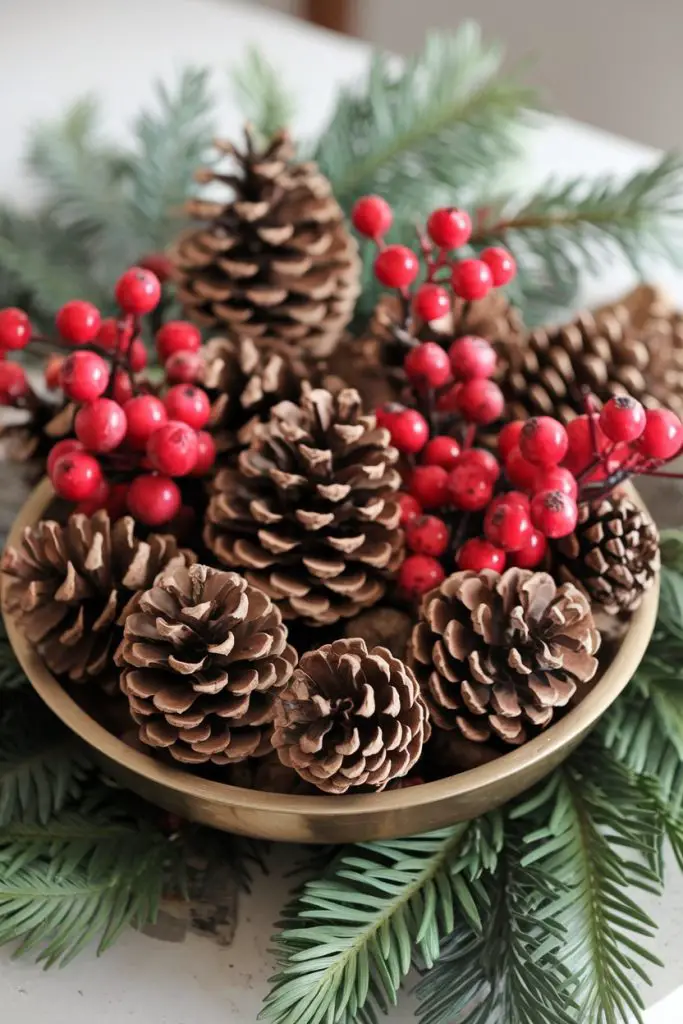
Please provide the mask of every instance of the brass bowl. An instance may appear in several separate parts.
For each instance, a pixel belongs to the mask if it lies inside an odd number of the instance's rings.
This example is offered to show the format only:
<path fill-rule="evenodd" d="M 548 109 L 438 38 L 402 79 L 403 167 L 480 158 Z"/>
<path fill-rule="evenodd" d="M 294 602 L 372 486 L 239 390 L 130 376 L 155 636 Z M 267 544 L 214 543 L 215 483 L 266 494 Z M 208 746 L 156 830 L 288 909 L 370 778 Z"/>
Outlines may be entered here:
<path fill-rule="evenodd" d="M 572 752 L 628 683 L 647 648 L 655 623 L 658 600 L 658 585 L 648 592 L 613 659 L 594 688 L 560 720 L 536 738 L 492 762 L 436 782 L 375 794 L 343 796 L 290 796 L 245 789 L 203 779 L 135 750 L 102 727 L 76 703 L 42 662 L 38 654 L 8 616 L 6 622 L 9 639 L 31 684 L 52 711 L 92 749 L 93 756 L 118 782 L 153 803 L 181 816 L 222 830 L 272 840 L 312 843 L 336 843 L 383 839 L 422 832 L 479 816 L 511 800 L 547 775 Z M 18 546 L 23 528 L 41 519 L 54 496 L 49 482 L 44 480 L 32 493 L 14 523 L 8 542 Z"/>

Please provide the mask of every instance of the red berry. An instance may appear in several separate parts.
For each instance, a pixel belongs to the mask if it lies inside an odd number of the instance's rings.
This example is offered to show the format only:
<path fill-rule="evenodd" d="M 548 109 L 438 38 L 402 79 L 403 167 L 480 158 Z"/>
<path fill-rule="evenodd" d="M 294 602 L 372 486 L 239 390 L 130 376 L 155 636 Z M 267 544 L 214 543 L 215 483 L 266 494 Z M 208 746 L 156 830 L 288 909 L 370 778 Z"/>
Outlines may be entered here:
<path fill-rule="evenodd" d="M 524 426 L 525 421 L 519 420 L 508 422 L 502 429 L 498 437 L 498 452 L 501 459 L 505 462 L 513 448 L 518 447 L 519 443 L 519 436 Z"/>
<path fill-rule="evenodd" d="M 108 497 L 106 501 L 105 506 L 111 520 L 115 520 L 124 516 L 127 511 L 127 498 L 129 487 L 128 482 L 123 482 L 110 486 Z"/>
<path fill-rule="evenodd" d="M 198 444 L 196 431 L 186 423 L 178 420 L 171 420 L 156 429 L 147 442 L 146 453 L 152 467 L 169 476 L 184 476 L 194 468 L 198 457 Z"/>
<path fill-rule="evenodd" d="M 204 379 L 205 364 L 201 355 L 196 352 L 180 351 L 171 355 L 164 364 L 164 371 L 168 382 L 172 384 L 194 383 Z"/>
<path fill-rule="evenodd" d="M 358 232 L 364 236 L 373 239 L 382 238 L 389 230 L 393 221 L 392 209 L 386 200 L 377 195 L 367 195 L 359 198 L 352 207 L 351 218 L 353 225 Z"/>
<path fill-rule="evenodd" d="M 451 280 L 454 291 L 458 296 L 466 301 L 472 301 L 484 298 L 489 292 L 493 284 L 492 272 L 483 260 L 470 258 L 459 261 L 453 266 Z"/>
<path fill-rule="evenodd" d="M 144 450 L 148 440 L 153 433 L 168 420 L 166 408 L 160 399 L 152 395 L 141 395 L 131 398 L 123 405 L 127 423 L 126 443 L 135 450 Z"/>
<path fill-rule="evenodd" d="M 432 241 L 441 248 L 446 249 L 459 248 L 468 242 L 472 232 L 471 218 L 467 212 L 454 207 L 435 209 L 430 215 L 427 222 L 427 230 Z"/>
<path fill-rule="evenodd" d="M 73 345 L 87 344 L 96 338 L 100 329 L 101 317 L 99 310 L 92 303 L 80 300 L 72 300 L 63 305 L 56 315 L 55 321 L 58 332 L 63 339 Z"/>
<path fill-rule="evenodd" d="M 98 486 L 89 499 L 79 502 L 73 512 L 83 514 L 89 517 L 93 515 L 98 511 L 106 507 L 109 497 L 111 488 L 107 480 L 103 476 Z"/>
<path fill-rule="evenodd" d="M 571 534 L 576 525 L 578 514 L 577 503 L 564 492 L 557 490 L 537 492 L 531 500 L 531 516 L 533 524 L 545 537 L 555 539 Z"/>
<path fill-rule="evenodd" d="M 399 403 L 393 402 L 388 402 L 378 406 L 375 410 L 375 414 L 377 426 L 390 430 L 390 424 L 394 422 L 398 414 L 405 411 L 405 406 Z"/>
<path fill-rule="evenodd" d="M 599 418 L 597 414 L 591 414 L 591 419 L 585 414 L 575 418 L 568 423 L 566 430 L 568 441 L 568 449 L 562 464 L 576 476 L 586 469 L 596 458 L 593 437 L 594 432 L 598 453 L 604 452 L 610 445 L 599 424 Z M 590 428 L 592 419 L 593 429 Z"/>
<path fill-rule="evenodd" d="M 476 336 L 465 336 L 455 340 L 450 347 L 448 353 L 453 373 L 458 380 L 468 380 L 474 378 L 489 378 L 495 372 L 497 360 L 495 351 L 488 341 Z"/>
<path fill-rule="evenodd" d="M 58 495 L 69 501 L 78 502 L 91 498 L 97 491 L 101 484 L 102 474 L 100 464 L 94 456 L 85 452 L 73 451 L 63 455 L 54 462 L 50 479 Z"/>
<path fill-rule="evenodd" d="M 488 508 L 484 520 L 484 532 L 487 539 L 497 546 L 508 552 L 521 549 L 525 544 L 532 530 L 531 523 L 528 510 L 519 504 L 503 500 L 494 504 Z"/>
<path fill-rule="evenodd" d="M 203 389 L 189 384 L 180 384 L 171 388 L 167 393 L 164 399 L 164 403 L 168 414 L 171 419 L 185 422 L 195 430 L 203 429 L 210 417 L 211 407 L 207 394 Z"/>
<path fill-rule="evenodd" d="M 549 466 L 558 465 L 565 457 L 568 447 L 568 435 L 563 425 L 552 417 L 544 416 L 530 418 L 523 426 L 519 439 L 519 446 L 523 456 L 528 461 L 541 466 Z"/>
<path fill-rule="evenodd" d="M 464 464 L 456 466 L 448 475 L 448 490 L 451 502 L 457 508 L 467 511 L 476 511 L 485 508 L 490 502 L 493 491 L 491 482 L 482 475 L 478 467 Z"/>
<path fill-rule="evenodd" d="M 499 573 L 503 572 L 506 562 L 506 555 L 504 551 L 496 547 L 488 541 L 480 538 L 471 538 L 464 543 L 457 553 L 457 564 L 459 569 L 480 572 L 484 570 L 492 570 Z"/>
<path fill-rule="evenodd" d="M 45 367 L 44 373 L 44 377 L 46 385 L 50 390 L 55 390 L 61 386 L 61 374 L 64 358 L 60 356 L 52 355 L 49 359 Z"/>
<path fill-rule="evenodd" d="M 113 318 L 106 318 L 101 321 L 96 340 L 99 346 L 108 350 L 113 351 L 117 348 L 120 331 L 119 322 Z"/>
<path fill-rule="evenodd" d="M 530 499 L 528 495 L 523 492 L 515 490 L 511 490 L 500 494 L 493 498 L 491 505 L 496 505 L 504 502 L 511 505 L 522 508 L 528 513 L 530 509 Z"/>
<path fill-rule="evenodd" d="M 139 266 L 152 272 L 159 280 L 162 284 L 169 280 L 174 274 L 174 266 L 170 259 L 162 252 L 153 252 L 145 255 L 139 260 Z"/>
<path fill-rule="evenodd" d="M 384 424 L 390 432 L 393 445 L 401 452 L 414 454 L 422 450 L 429 437 L 429 427 L 426 420 L 416 409 L 404 409 L 393 416 L 388 423 Z"/>
<path fill-rule="evenodd" d="M 680 450 L 683 443 L 683 425 L 677 415 L 669 410 L 663 409 L 647 410 L 645 427 L 637 446 L 640 453 L 649 459 L 666 460 L 673 458 Z"/>
<path fill-rule="evenodd" d="M 501 472 L 500 466 L 497 460 L 493 454 L 484 449 L 478 448 L 470 448 L 462 452 L 457 464 L 476 467 L 482 476 L 492 484 L 496 482 Z"/>
<path fill-rule="evenodd" d="M 530 490 L 534 489 L 537 473 L 537 467 L 525 459 L 522 455 L 519 447 L 515 446 L 510 452 L 505 462 L 505 469 L 507 476 L 512 484 L 522 490 Z"/>
<path fill-rule="evenodd" d="M 68 356 L 63 362 L 61 378 L 62 387 L 67 397 L 77 402 L 89 402 L 101 396 L 106 389 L 109 382 L 109 367 L 102 357 L 90 351 L 76 351 Z"/>
<path fill-rule="evenodd" d="M 134 518 L 149 526 L 159 526 L 170 521 L 179 511 L 181 504 L 181 494 L 176 482 L 167 477 L 154 474 L 138 476 L 132 481 L 127 494 L 127 506 Z"/>
<path fill-rule="evenodd" d="M 23 310 L 15 307 L 10 307 L 0 310 L 0 350 L 14 350 L 23 348 L 31 341 L 32 329 L 29 317 Z"/>
<path fill-rule="evenodd" d="M 438 557 L 444 554 L 448 546 L 450 535 L 448 527 L 443 520 L 433 515 L 426 515 L 415 518 L 406 528 L 405 533 L 407 546 L 415 553 Z"/>
<path fill-rule="evenodd" d="M 126 433 L 126 414 L 120 405 L 112 399 L 106 398 L 100 398 L 90 403 L 82 406 L 77 412 L 74 423 L 75 432 L 79 440 L 91 451 L 100 453 L 112 451 L 120 445 Z"/>
<path fill-rule="evenodd" d="M 458 411 L 458 394 L 463 385 L 460 383 L 452 386 L 438 396 L 436 404 L 437 410 L 440 412 L 453 413 Z"/>
<path fill-rule="evenodd" d="M 425 342 L 418 345 L 409 352 L 404 361 L 404 369 L 409 380 L 415 385 L 418 390 L 426 390 L 430 388 L 440 388 L 451 379 L 451 370 L 448 356 L 442 347 L 434 342 Z"/>
<path fill-rule="evenodd" d="M 400 525 L 405 526 L 423 513 L 423 508 L 413 495 L 403 492 L 399 492 L 396 496 L 400 510 Z"/>
<path fill-rule="evenodd" d="M 16 400 L 25 396 L 29 390 L 29 384 L 23 367 L 17 363 L 2 361 L 0 365 L 0 405 L 12 405 Z"/>
<path fill-rule="evenodd" d="M 423 508 L 439 508 L 447 505 L 449 500 L 448 473 L 443 467 L 433 465 L 415 467 L 410 476 L 409 486 L 411 495 L 418 501 Z"/>
<path fill-rule="evenodd" d="M 124 406 L 133 396 L 133 387 L 131 379 L 128 373 L 120 369 L 116 371 L 113 388 L 113 398 L 119 405 Z"/>
<path fill-rule="evenodd" d="M 490 247 L 485 249 L 481 252 L 480 257 L 488 266 L 491 272 L 494 286 L 499 287 L 505 286 L 513 280 L 516 274 L 516 261 L 509 251 L 501 247 Z"/>
<path fill-rule="evenodd" d="M 193 468 L 190 474 L 192 476 L 203 476 L 213 467 L 216 457 L 216 446 L 212 435 L 206 431 L 201 430 L 197 432 L 197 459 Z"/>
<path fill-rule="evenodd" d="M 447 470 L 453 469 L 461 453 L 459 444 L 454 438 L 444 435 L 437 435 L 430 440 L 423 449 L 421 457 L 424 465 L 435 465 L 440 466 Z"/>
<path fill-rule="evenodd" d="M 413 301 L 413 308 L 416 316 L 427 322 L 438 320 L 450 312 L 451 305 L 449 295 L 445 288 L 432 283 L 425 283 L 419 287 Z"/>
<path fill-rule="evenodd" d="M 578 485 L 576 480 L 572 473 L 565 467 L 554 466 L 549 468 L 543 467 L 538 467 L 534 484 L 534 491 L 551 490 L 558 490 L 563 492 L 576 501 L 578 496 Z"/>
<path fill-rule="evenodd" d="M 404 288 L 413 283 L 419 273 L 419 261 L 417 255 L 409 248 L 403 245 L 390 245 L 378 253 L 374 263 L 374 272 L 378 281 L 387 287 L 394 288 Z"/>
<path fill-rule="evenodd" d="M 639 438 L 645 429 L 646 415 L 643 405 L 630 395 L 619 395 L 608 400 L 601 412 L 599 418 L 600 425 L 605 435 L 613 442 L 631 442 Z"/>
<path fill-rule="evenodd" d="M 151 271 L 138 266 L 129 268 L 119 279 L 115 287 L 115 297 L 121 308 L 127 313 L 137 316 L 144 316 L 156 308 L 161 298 L 161 286 L 158 277 Z"/>
<path fill-rule="evenodd" d="M 46 470 L 49 477 L 52 478 L 54 467 L 59 458 L 70 453 L 78 451 L 83 451 L 83 444 L 78 440 L 74 438 L 65 438 L 55 443 L 52 447 L 47 457 L 46 464 Z"/>
<path fill-rule="evenodd" d="M 477 378 L 467 381 L 459 387 L 456 398 L 458 408 L 467 421 L 482 425 L 492 423 L 502 416 L 505 405 L 504 397 L 499 386 L 489 379 Z"/>
<path fill-rule="evenodd" d="M 145 368 L 147 364 L 147 352 L 144 343 L 139 339 L 134 339 L 128 351 L 128 364 L 131 371 L 135 373 L 139 372 Z"/>
<path fill-rule="evenodd" d="M 405 596 L 416 599 L 438 586 L 445 578 L 445 572 L 441 564 L 434 558 L 426 555 L 416 554 L 406 558 L 399 570 L 397 584 L 399 589 Z"/>
<path fill-rule="evenodd" d="M 198 328 L 190 322 L 179 320 L 166 322 L 157 332 L 155 339 L 159 360 L 164 363 L 172 355 L 177 352 L 197 352 L 201 346 L 201 334 Z"/>
<path fill-rule="evenodd" d="M 525 544 L 521 549 L 510 554 L 510 563 L 516 567 L 530 569 L 538 566 L 545 556 L 547 548 L 547 542 L 545 536 L 538 530 L 532 530 Z"/>

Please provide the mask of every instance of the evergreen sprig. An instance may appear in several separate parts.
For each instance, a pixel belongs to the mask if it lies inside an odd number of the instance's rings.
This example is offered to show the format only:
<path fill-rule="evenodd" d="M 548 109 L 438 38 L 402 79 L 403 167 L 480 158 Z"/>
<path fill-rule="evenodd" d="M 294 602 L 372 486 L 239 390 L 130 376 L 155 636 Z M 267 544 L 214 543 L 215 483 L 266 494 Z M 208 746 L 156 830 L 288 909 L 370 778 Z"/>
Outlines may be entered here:
<path fill-rule="evenodd" d="M 233 87 L 242 112 L 251 125 L 258 141 L 264 142 L 280 129 L 287 128 L 291 125 L 296 109 L 295 101 L 288 91 L 274 67 L 257 48 L 252 46 L 248 50 L 243 62 L 234 69 L 231 76 Z"/>

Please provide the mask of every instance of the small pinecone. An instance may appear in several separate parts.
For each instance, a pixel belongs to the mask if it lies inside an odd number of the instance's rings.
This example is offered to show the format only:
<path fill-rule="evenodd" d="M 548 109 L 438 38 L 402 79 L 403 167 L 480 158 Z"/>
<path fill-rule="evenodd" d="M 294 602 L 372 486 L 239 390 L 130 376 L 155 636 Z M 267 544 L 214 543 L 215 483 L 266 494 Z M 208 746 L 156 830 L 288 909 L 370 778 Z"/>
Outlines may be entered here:
<path fill-rule="evenodd" d="M 19 621 L 28 640 L 37 647 L 50 670 L 79 684 L 102 675 L 111 661 L 112 651 L 122 635 L 122 625 L 136 604 L 140 591 L 150 587 L 160 572 L 190 563 L 195 557 L 191 551 L 179 549 L 173 536 L 152 534 L 144 541 L 135 536 L 135 521 L 126 516 L 111 524 L 107 512 L 101 511 L 90 517 L 80 514 L 71 515 L 65 526 L 47 519 L 25 529 L 19 549 L 7 548 L 3 555 L 2 569 L 11 579 L 5 589 L 4 601 L 7 611 Z"/>
<path fill-rule="evenodd" d="M 19 419 L 0 424 L 0 451 L 3 457 L 12 462 L 22 464 L 35 463 L 35 477 L 39 478 L 44 475 L 47 456 L 55 442 L 67 436 L 72 431 L 75 409 L 74 404 L 67 404 L 60 407 L 35 396 L 35 403 L 21 412 Z"/>
<path fill-rule="evenodd" d="M 208 223 L 180 237 L 172 255 L 179 284 L 178 296 L 190 318 L 205 326 L 221 325 L 231 339 L 253 338 L 260 346 L 279 349 L 300 348 L 315 356 L 329 355 L 352 315 L 359 288 L 360 266 L 356 243 L 347 230 L 342 211 L 331 192 L 331 185 L 313 162 L 297 163 L 287 133 L 278 132 L 262 153 L 256 151 L 248 131 L 244 153 L 224 141 L 215 143 L 218 149 L 234 158 L 240 173 L 227 174 L 208 169 L 197 172 L 201 183 L 218 182 L 231 188 L 235 196 L 228 202 L 194 199 L 188 203 L 188 215 Z"/>
<path fill-rule="evenodd" d="M 369 651 L 362 639 L 354 638 L 339 641 L 303 655 L 290 684 L 281 694 L 277 704 L 273 743 L 283 764 L 293 768 L 306 781 L 329 793 L 342 794 L 354 787 L 368 786 L 381 791 L 392 779 L 406 775 L 418 760 L 430 731 L 427 709 L 412 671 L 386 649 L 377 646 Z"/>
<path fill-rule="evenodd" d="M 395 496 L 402 480 L 394 467 L 399 457 L 386 429 L 377 427 L 374 415 L 363 416 L 358 392 L 347 388 L 334 396 L 322 389 L 306 391 L 299 406 L 285 401 L 273 409 L 270 422 L 260 427 L 251 447 L 239 455 L 239 471 L 223 470 L 217 474 L 206 518 L 204 541 L 223 565 L 244 570 L 249 581 L 262 589 L 279 605 L 285 618 L 301 617 L 309 625 L 325 625 L 353 615 L 383 598 L 387 580 L 402 560 L 403 536 L 399 528 L 400 512 Z"/>
<path fill-rule="evenodd" d="M 575 693 L 578 685 L 589 681 L 597 669 L 596 653 L 600 640 L 586 595 L 570 582 L 558 586 L 549 574 L 513 568 L 501 575 L 489 570 L 478 572 L 458 571 L 424 597 L 420 621 L 414 628 L 410 655 L 434 724 L 446 730 L 458 729 L 468 741 L 485 742 L 494 736 L 509 745 L 519 745 L 551 723 L 555 708 L 565 706 Z"/>
<path fill-rule="evenodd" d="M 167 572 L 140 597 L 138 609 L 126 619 L 124 638 L 115 656 L 121 671 L 121 689 L 128 698 L 132 717 L 140 727 L 139 739 L 149 746 L 166 749 L 177 761 L 192 764 L 212 763 L 223 765 L 253 756 L 263 756 L 269 751 L 276 694 L 290 678 L 296 658 L 280 614 L 269 598 L 235 573 L 228 573 L 197 564 Z"/>
<path fill-rule="evenodd" d="M 585 589 L 592 601 L 610 615 L 633 612 L 640 604 L 646 591 L 653 585 L 660 567 L 659 536 L 657 527 L 647 512 L 636 505 L 628 497 L 611 495 L 594 501 L 580 503 L 577 527 L 573 534 L 554 542 L 555 552 L 560 578 L 577 584 Z"/>

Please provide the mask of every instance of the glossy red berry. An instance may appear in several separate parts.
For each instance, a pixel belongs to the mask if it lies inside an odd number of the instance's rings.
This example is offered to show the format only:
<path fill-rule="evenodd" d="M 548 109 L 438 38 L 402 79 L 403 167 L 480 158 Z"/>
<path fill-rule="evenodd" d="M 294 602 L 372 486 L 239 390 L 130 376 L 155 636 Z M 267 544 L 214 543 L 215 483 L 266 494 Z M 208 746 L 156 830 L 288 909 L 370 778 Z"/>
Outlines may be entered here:
<path fill-rule="evenodd" d="M 494 504 L 488 508 L 484 519 L 484 532 L 487 539 L 493 544 L 508 552 L 518 550 L 524 547 L 532 530 L 532 526 L 528 510 L 519 504 L 502 500 Z"/>
<path fill-rule="evenodd" d="M 488 266 L 492 275 L 494 287 L 502 287 L 510 283 L 514 278 L 516 274 L 516 261 L 509 251 L 501 247 L 490 247 L 485 249 L 481 252 L 480 257 Z"/>
<path fill-rule="evenodd" d="M 415 553 L 438 557 L 444 554 L 448 546 L 450 535 L 449 529 L 444 521 L 435 515 L 424 515 L 414 519 L 406 526 L 405 533 L 406 542 L 409 549 Z"/>
<path fill-rule="evenodd" d="M 147 366 L 147 351 L 144 344 L 140 338 L 133 340 L 127 353 L 127 359 L 130 370 L 134 373 L 142 371 Z"/>
<path fill-rule="evenodd" d="M 647 458 L 659 460 L 667 460 L 673 458 L 680 450 L 683 443 L 683 425 L 677 415 L 669 410 L 663 409 L 647 410 L 645 428 L 637 443 L 638 451 Z"/>
<path fill-rule="evenodd" d="M 451 378 L 451 368 L 447 353 L 437 343 L 428 341 L 418 345 L 409 352 L 404 361 L 404 368 L 408 378 L 418 390 L 422 391 L 443 387 Z"/>
<path fill-rule="evenodd" d="M 446 435 L 437 435 L 428 441 L 421 453 L 422 462 L 426 465 L 433 465 L 440 466 L 447 470 L 454 468 L 461 453 L 460 446 L 456 439 Z"/>
<path fill-rule="evenodd" d="M 514 486 L 523 490 L 534 490 L 537 473 L 537 467 L 525 459 L 520 450 L 516 445 L 510 452 L 505 462 L 505 469 L 507 477 Z"/>
<path fill-rule="evenodd" d="M 375 410 L 375 414 L 377 426 L 390 430 L 390 424 L 394 422 L 398 414 L 404 412 L 406 407 L 398 402 L 388 402 L 378 406 Z"/>
<path fill-rule="evenodd" d="M 415 454 L 422 450 L 429 437 L 429 427 L 426 420 L 416 409 L 404 409 L 393 416 L 385 425 L 390 432 L 393 445 L 401 452 L 408 454 Z"/>
<path fill-rule="evenodd" d="M 447 471 L 439 466 L 434 465 L 426 466 L 416 466 L 410 476 L 409 487 L 411 495 L 415 498 L 424 509 L 440 508 L 448 504 L 449 500 L 448 477 Z"/>
<path fill-rule="evenodd" d="M 554 490 L 539 492 L 533 496 L 531 503 L 531 518 L 534 525 L 545 537 L 556 539 L 572 533 L 577 523 L 578 511 L 576 502 L 562 491 Z"/>
<path fill-rule="evenodd" d="M 1 361 L 0 366 L 0 405 L 12 405 L 18 399 L 28 394 L 29 390 L 28 380 L 22 366 L 14 362 Z"/>
<path fill-rule="evenodd" d="M 436 403 L 436 407 L 439 412 L 453 413 L 458 411 L 458 405 L 457 400 L 459 391 L 463 387 L 461 382 L 450 387 L 439 395 Z"/>
<path fill-rule="evenodd" d="M 393 212 L 388 202 L 379 195 L 367 195 L 359 198 L 352 207 L 351 218 L 353 225 L 358 232 L 369 239 L 381 239 L 391 227 L 393 220 Z"/>
<path fill-rule="evenodd" d="M 125 406 L 126 402 L 133 397 L 133 387 L 130 375 L 123 370 L 116 370 L 112 392 L 112 396 L 121 406 Z"/>
<path fill-rule="evenodd" d="M 495 483 L 500 475 L 501 469 L 497 460 L 493 454 L 484 449 L 478 448 L 469 448 L 462 452 L 457 464 L 475 467 L 481 474 L 486 479 L 492 484 Z"/>
<path fill-rule="evenodd" d="M 61 379 L 62 387 L 67 397 L 76 402 L 86 402 L 93 401 L 104 393 L 109 382 L 109 367 L 102 357 L 90 351 L 77 351 L 67 356 L 62 367 Z"/>
<path fill-rule="evenodd" d="M 453 207 L 435 209 L 430 215 L 427 222 L 427 230 L 430 237 L 437 246 L 444 249 L 452 249 L 461 247 L 468 242 L 472 232 L 472 224 L 470 216 L 466 211 Z"/>
<path fill-rule="evenodd" d="M 207 424 L 211 413 L 211 408 L 208 396 L 203 389 L 191 384 L 179 384 L 169 389 L 164 399 L 165 406 L 170 419 L 179 420 L 186 423 L 195 430 L 200 430 Z"/>
<path fill-rule="evenodd" d="M 120 306 L 125 312 L 135 316 L 144 316 L 156 308 L 161 298 L 161 287 L 159 279 L 153 272 L 142 267 L 130 267 L 118 280 L 115 287 L 115 297 Z"/>
<path fill-rule="evenodd" d="M 640 437 L 646 426 L 646 414 L 643 405 L 630 395 L 618 395 L 607 401 L 600 413 L 599 419 L 600 425 L 605 435 L 613 442 L 631 442 Z"/>
<path fill-rule="evenodd" d="M 483 425 L 493 423 L 502 416 L 505 406 L 504 398 L 501 390 L 497 384 L 489 379 L 476 378 L 463 383 L 458 390 L 456 398 L 458 408 L 465 419 L 469 422 Z"/>
<path fill-rule="evenodd" d="M 424 513 L 421 505 L 413 495 L 403 492 L 399 492 L 396 496 L 399 505 L 400 513 L 400 525 L 405 526 Z"/>
<path fill-rule="evenodd" d="M 80 300 L 72 300 L 63 305 L 56 315 L 55 321 L 58 332 L 63 339 L 73 345 L 86 344 L 95 340 L 100 329 L 101 317 L 99 310 L 92 303 Z"/>
<path fill-rule="evenodd" d="M 451 281 L 455 294 L 466 301 L 475 301 L 487 296 L 493 285 L 492 272 L 483 260 L 470 258 L 457 262 L 452 269 Z"/>
<path fill-rule="evenodd" d="M 139 261 L 139 266 L 152 272 L 159 280 L 162 284 L 169 280 L 173 275 L 175 269 L 171 260 L 162 252 L 153 252 L 144 255 Z"/>
<path fill-rule="evenodd" d="M 534 568 L 540 564 L 545 556 L 547 549 L 547 541 L 544 535 L 538 530 L 533 529 L 531 532 L 525 544 L 521 549 L 510 553 L 509 560 L 512 565 L 521 568 L 530 569 Z"/>
<path fill-rule="evenodd" d="M 126 441 L 130 448 L 137 450 L 144 450 L 149 439 L 156 430 L 167 422 L 168 418 L 166 408 L 160 399 L 152 395 L 140 395 L 131 398 L 125 403 L 124 407 L 127 423 Z"/>
<path fill-rule="evenodd" d="M 559 490 L 566 494 L 574 500 L 577 500 L 578 494 L 578 485 L 575 477 L 568 469 L 559 466 L 547 467 L 538 467 L 534 484 L 534 491 L 553 490 Z"/>
<path fill-rule="evenodd" d="M 52 447 L 47 457 L 46 464 L 47 475 L 51 478 L 53 473 L 56 462 L 63 456 L 78 451 L 83 451 L 84 447 L 82 443 L 75 438 L 65 438 L 55 443 Z"/>
<path fill-rule="evenodd" d="M 179 320 L 166 322 L 156 333 L 155 341 L 159 359 L 163 364 L 176 352 L 197 352 L 201 346 L 201 334 L 198 328 L 190 322 Z"/>
<path fill-rule="evenodd" d="M 600 427 L 598 414 L 591 414 L 590 418 L 584 414 L 570 421 L 566 427 L 568 442 L 568 449 L 562 464 L 573 473 L 576 477 L 595 461 L 596 454 L 594 448 L 594 435 L 598 453 L 603 453 L 610 445 L 609 439 L 605 435 Z"/>
<path fill-rule="evenodd" d="M 198 457 L 198 444 L 196 431 L 186 423 L 178 420 L 171 420 L 160 427 L 150 436 L 146 446 L 147 457 L 154 468 L 169 476 L 184 476 L 191 472 L 195 465 Z"/>
<path fill-rule="evenodd" d="M 419 260 L 414 251 L 403 245 L 389 245 L 377 254 L 374 264 L 374 273 L 379 282 L 389 288 L 405 288 L 414 282 L 419 272 Z"/>
<path fill-rule="evenodd" d="M 0 350 L 15 350 L 24 348 L 31 341 L 32 331 L 30 319 L 24 311 L 15 307 L 9 307 L 0 310 Z"/>
<path fill-rule="evenodd" d="M 171 479 L 165 476 L 153 474 L 137 476 L 130 485 L 127 495 L 127 506 L 134 518 L 149 526 L 159 526 L 170 521 L 179 512 L 181 505 L 181 494 L 177 484 Z"/>
<path fill-rule="evenodd" d="M 433 283 L 425 283 L 418 288 L 413 301 L 413 308 L 416 316 L 425 321 L 429 322 L 440 319 L 450 312 L 451 305 L 449 294 L 445 288 Z"/>
<path fill-rule="evenodd" d="M 90 498 L 78 503 L 73 512 L 91 516 L 107 506 L 110 495 L 111 488 L 107 480 L 102 477 L 98 486 L 93 493 Z"/>
<path fill-rule="evenodd" d="M 205 371 L 205 364 L 201 355 L 196 352 L 179 351 L 171 355 L 164 364 L 164 370 L 167 381 L 172 384 L 195 383 L 203 380 Z"/>
<path fill-rule="evenodd" d="M 190 475 L 196 477 L 205 475 L 214 465 L 216 457 L 216 446 L 212 435 L 206 431 L 201 430 L 197 432 L 197 459 Z"/>
<path fill-rule="evenodd" d="M 466 511 L 477 511 L 486 507 L 492 498 L 493 486 L 491 482 L 483 476 L 477 466 L 465 465 L 457 465 L 448 475 L 448 491 L 451 503 L 457 508 Z"/>
<path fill-rule="evenodd" d="M 499 456 L 505 462 L 513 448 L 519 447 L 519 437 L 524 425 L 525 421 L 519 420 L 508 422 L 502 429 L 499 434 L 497 443 Z"/>
<path fill-rule="evenodd" d="M 61 372 L 64 360 L 64 357 L 54 355 L 49 358 L 44 370 L 44 379 L 46 385 L 51 391 L 61 387 Z"/>
<path fill-rule="evenodd" d="M 496 368 L 497 359 L 495 351 L 488 341 L 476 336 L 465 336 L 455 340 L 451 345 L 448 353 L 453 373 L 457 380 L 467 380 L 475 378 L 487 378 L 492 376 Z"/>
<path fill-rule="evenodd" d="M 122 407 L 112 399 L 102 397 L 92 402 L 84 405 L 77 412 L 74 423 L 76 435 L 88 450 L 99 453 L 112 451 L 120 445 L 126 435 L 126 415 Z"/>
<path fill-rule="evenodd" d="M 401 567 L 398 574 L 397 584 L 401 593 L 410 599 L 417 599 L 429 591 L 440 585 L 445 578 L 445 572 L 439 561 L 427 555 L 415 554 L 406 558 Z"/>
<path fill-rule="evenodd" d="M 73 451 L 63 455 L 54 462 L 51 475 L 51 481 L 58 495 L 68 501 L 78 502 L 91 498 L 101 485 L 102 471 L 99 463 L 93 455 L 80 451 Z"/>
<path fill-rule="evenodd" d="M 554 418 L 546 416 L 533 417 L 525 422 L 519 437 L 519 446 L 523 456 L 528 461 L 541 466 L 549 466 L 558 465 L 564 458 L 567 452 L 569 442 L 567 432 L 564 426 Z"/>
<path fill-rule="evenodd" d="M 124 333 L 124 328 L 115 318 L 106 318 L 101 321 L 96 340 L 98 346 L 113 352 L 117 347 L 120 335 Z M 130 329 L 126 332 L 130 335 Z"/>
<path fill-rule="evenodd" d="M 478 538 L 471 538 L 464 543 L 457 553 L 457 564 L 459 569 L 480 572 L 484 570 L 492 570 L 499 573 L 504 572 L 506 561 L 506 553 L 486 540 Z"/>

